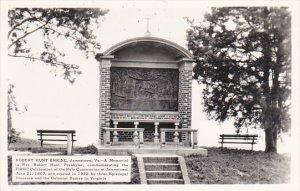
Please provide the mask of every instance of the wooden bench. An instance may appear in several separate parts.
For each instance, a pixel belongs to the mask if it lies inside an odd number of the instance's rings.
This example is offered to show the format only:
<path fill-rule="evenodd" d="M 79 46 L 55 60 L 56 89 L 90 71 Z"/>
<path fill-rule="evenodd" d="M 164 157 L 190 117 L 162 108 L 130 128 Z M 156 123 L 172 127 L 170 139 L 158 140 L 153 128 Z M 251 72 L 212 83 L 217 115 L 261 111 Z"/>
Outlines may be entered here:
<path fill-rule="evenodd" d="M 39 139 L 41 143 L 41 147 L 43 147 L 44 142 L 47 141 L 68 141 L 68 137 L 67 139 L 68 134 L 71 134 L 72 147 L 73 149 L 73 142 L 77 141 L 74 139 L 76 132 L 75 130 L 37 130 L 37 134 L 40 138 Z"/>
<path fill-rule="evenodd" d="M 219 138 L 220 139 L 219 143 L 221 143 L 221 150 L 223 150 L 223 144 L 251 144 L 251 150 L 253 150 L 253 145 L 256 144 L 257 144 L 257 139 L 258 135 L 256 134 L 221 134 Z"/>

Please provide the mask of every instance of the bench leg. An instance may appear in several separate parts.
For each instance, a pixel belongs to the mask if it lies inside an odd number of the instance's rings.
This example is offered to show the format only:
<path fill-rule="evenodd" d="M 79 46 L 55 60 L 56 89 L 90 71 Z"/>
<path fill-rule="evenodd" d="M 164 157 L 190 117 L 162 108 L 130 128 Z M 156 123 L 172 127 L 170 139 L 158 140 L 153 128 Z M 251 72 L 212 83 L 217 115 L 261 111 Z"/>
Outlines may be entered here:
<path fill-rule="evenodd" d="M 72 151 L 74 147 L 74 136 L 72 132 L 72 138 L 71 136 L 72 144 Z"/>
<path fill-rule="evenodd" d="M 71 134 L 67 134 L 67 155 L 71 155 L 72 153 L 72 135 Z"/>
<path fill-rule="evenodd" d="M 43 148 L 43 139 L 42 132 L 40 132 L 41 147 Z"/>
<path fill-rule="evenodd" d="M 222 137 L 221 142 L 221 151 L 223 151 L 223 149 L 224 137 Z"/>

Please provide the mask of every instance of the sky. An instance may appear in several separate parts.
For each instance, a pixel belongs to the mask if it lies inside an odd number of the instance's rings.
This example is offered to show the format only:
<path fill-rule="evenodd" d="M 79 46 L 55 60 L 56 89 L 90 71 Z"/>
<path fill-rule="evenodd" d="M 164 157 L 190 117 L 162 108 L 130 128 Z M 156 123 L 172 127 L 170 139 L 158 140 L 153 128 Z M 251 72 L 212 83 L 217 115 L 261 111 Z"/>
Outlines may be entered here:
<path fill-rule="evenodd" d="M 49 72 L 50 68 L 42 64 L 36 62 L 30 63 L 20 59 L 9 58 L 8 64 L 7 82 L 15 84 L 15 91 L 16 99 L 22 111 L 22 106 L 26 105 L 27 111 L 13 114 L 13 127 L 22 132 L 21 136 L 26 138 L 37 139 L 36 129 L 55 129 L 76 130 L 77 134 L 77 146 L 82 146 L 90 144 L 97 144 L 98 138 L 98 120 L 99 74 L 98 63 L 93 57 L 86 59 L 81 52 L 75 50 L 66 42 L 62 41 L 57 45 L 67 51 L 66 59 L 71 63 L 78 64 L 83 72 L 76 80 L 74 84 L 69 83 L 61 77 Z M 185 3 L 161 1 L 155 2 L 128 2 L 124 3 L 116 2 L 98 2 L 97 6 L 102 8 L 109 9 L 109 13 L 101 20 L 100 28 L 95 30 L 98 39 L 102 46 L 101 52 L 103 52 L 115 44 L 127 39 L 144 36 L 147 24 L 146 17 L 150 17 L 149 28 L 152 36 L 166 39 L 176 43 L 186 48 L 186 32 L 188 25 L 183 17 L 188 17 L 197 21 L 201 21 L 205 12 L 209 11 L 210 8 L 205 4 L 194 1 L 189 3 Z M 202 111 L 201 88 L 194 80 L 193 84 L 192 101 L 192 128 L 198 129 L 198 146 L 219 146 L 218 139 L 219 134 L 224 133 L 234 133 L 233 123 L 230 121 L 220 124 L 214 121 L 208 121 L 206 114 Z M 257 150 L 264 150 L 264 134 L 262 130 L 258 130 L 248 129 L 249 133 L 259 133 L 259 144 L 254 147 Z M 285 138 L 285 143 L 281 144 L 280 138 L 278 148 L 279 152 L 289 152 L 287 145 L 291 139 Z M 28 40 L 36 45 L 39 44 L 37 35 Z"/>

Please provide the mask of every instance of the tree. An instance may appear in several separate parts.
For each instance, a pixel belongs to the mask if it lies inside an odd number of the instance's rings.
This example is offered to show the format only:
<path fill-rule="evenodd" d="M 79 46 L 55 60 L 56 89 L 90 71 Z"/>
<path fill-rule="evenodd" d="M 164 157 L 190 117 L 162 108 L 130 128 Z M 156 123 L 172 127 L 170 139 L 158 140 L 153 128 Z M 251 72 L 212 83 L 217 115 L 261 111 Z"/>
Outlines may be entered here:
<path fill-rule="evenodd" d="M 194 78 L 204 85 L 203 93 L 204 105 L 204 109 L 208 114 L 210 118 L 221 122 L 232 117 L 235 121 L 234 125 L 238 129 L 245 126 L 254 127 L 260 127 L 264 129 L 265 133 L 266 152 L 277 152 L 277 133 L 290 129 L 290 117 L 289 113 L 291 86 L 291 18 L 289 10 L 283 7 L 253 7 L 249 8 L 245 7 L 225 7 L 223 8 L 212 8 L 211 12 L 206 14 L 203 21 L 199 25 L 195 25 L 193 21 L 189 20 L 190 27 L 187 33 L 188 48 L 191 50 L 195 57 Z"/>
<path fill-rule="evenodd" d="M 8 141 L 8 146 L 12 143 L 17 142 L 20 138 L 20 132 L 16 131 L 16 130 L 12 125 L 12 121 L 11 112 L 13 111 L 18 112 L 19 110 L 19 109 L 15 100 L 15 97 L 13 91 L 14 85 L 12 84 L 9 85 L 8 94 L 8 103 L 7 107 L 8 127 L 8 131 L 7 135 Z"/>
<path fill-rule="evenodd" d="M 73 75 L 80 74 L 79 66 L 67 63 L 62 60 L 65 55 L 65 50 L 60 50 L 56 44 L 59 40 L 67 39 L 74 44 L 74 48 L 81 50 L 88 56 L 96 51 L 100 49 L 100 44 L 96 41 L 96 37 L 93 33 L 93 29 L 99 26 L 99 21 L 100 17 L 105 15 L 108 11 L 94 8 L 85 9 L 87 8 L 46 8 L 48 9 L 40 8 L 17 8 L 8 11 L 8 23 L 10 28 L 8 33 L 9 47 L 8 45 L 9 56 L 17 58 L 25 58 L 31 61 L 40 61 L 48 65 L 52 66 L 52 70 L 63 70 L 63 77 L 73 83 L 75 79 Z M 28 38 L 33 35 L 36 35 L 36 40 L 39 41 L 38 35 L 42 36 L 40 44 L 42 47 L 34 49 L 28 42 Z"/>

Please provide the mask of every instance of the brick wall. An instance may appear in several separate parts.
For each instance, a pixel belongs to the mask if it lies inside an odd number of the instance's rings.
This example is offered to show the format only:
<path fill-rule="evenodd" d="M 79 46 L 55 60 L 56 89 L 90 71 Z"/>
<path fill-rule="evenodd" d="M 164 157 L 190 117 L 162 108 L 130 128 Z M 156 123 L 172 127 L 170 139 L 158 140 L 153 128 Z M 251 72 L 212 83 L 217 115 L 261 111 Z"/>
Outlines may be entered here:
<path fill-rule="evenodd" d="M 182 125 L 183 128 L 191 128 L 191 100 L 192 88 L 191 90 L 192 71 L 188 71 L 184 70 L 185 71 L 180 71 L 179 84 L 179 105 L 178 109 L 179 111 L 179 115 Z"/>
<path fill-rule="evenodd" d="M 180 65 L 179 70 L 179 85 L 178 106 L 179 116 L 181 123 L 181 128 L 191 128 L 191 115 L 192 107 L 191 109 L 192 99 L 192 63 L 184 62 L 183 61 Z M 183 140 L 186 140 L 186 134 L 183 134 L 182 137 Z"/>
<path fill-rule="evenodd" d="M 99 134 L 100 140 L 103 140 L 103 133 L 100 128 L 109 128 L 110 126 L 110 78 L 111 57 L 106 58 L 104 57 L 100 62 L 100 68 L 99 66 L 100 74 L 100 80 L 99 86 L 100 84 L 99 91 L 99 102 L 100 106 L 99 111 Z"/>
<path fill-rule="evenodd" d="M 192 89 L 192 67 L 191 67 L 185 63 L 182 63 L 179 69 L 179 91 L 178 104 L 179 115 L 182 125 L 183 128 L 191 128 L 191 117 Z"/>

